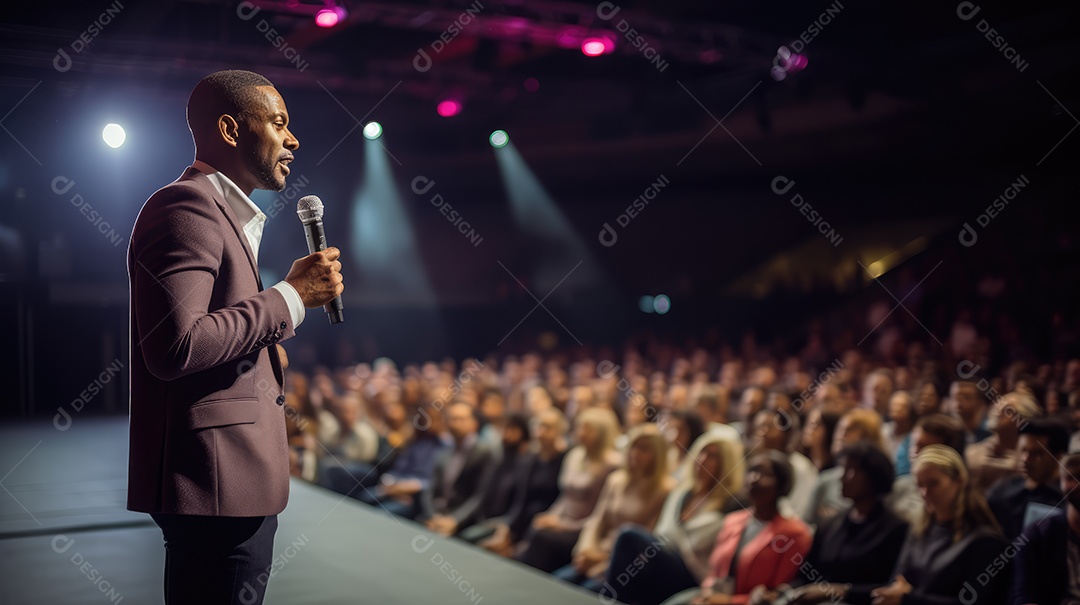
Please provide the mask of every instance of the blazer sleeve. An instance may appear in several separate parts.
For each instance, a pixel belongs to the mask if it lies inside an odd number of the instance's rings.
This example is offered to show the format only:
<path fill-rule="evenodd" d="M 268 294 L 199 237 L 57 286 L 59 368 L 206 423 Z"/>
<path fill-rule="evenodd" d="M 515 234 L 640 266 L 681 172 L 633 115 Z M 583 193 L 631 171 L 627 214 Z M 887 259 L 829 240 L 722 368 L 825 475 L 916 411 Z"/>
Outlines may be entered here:
<path fill-rule="evenodd" d="M 221 260 L 224 248 L 220 212 L 216 205 L 202 196 L 190 185 L 177 184 L 156 194 L 144 209 L 131 243 L 131 279 L 141 346 L 147 368 L 157 378 L 168 381 L 211 368 L 257 351 L 293 335 L 291 315 L 283 295 L 272 288 L 223 308 L 210 310 L 215 281 L 221 277 Z"/>

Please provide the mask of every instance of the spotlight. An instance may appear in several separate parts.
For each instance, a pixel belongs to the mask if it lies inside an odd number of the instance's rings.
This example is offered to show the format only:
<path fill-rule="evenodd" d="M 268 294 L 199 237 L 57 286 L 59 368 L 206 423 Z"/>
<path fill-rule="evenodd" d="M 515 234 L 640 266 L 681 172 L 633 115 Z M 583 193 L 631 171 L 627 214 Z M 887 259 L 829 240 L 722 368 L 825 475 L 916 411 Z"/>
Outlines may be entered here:
<path fill-rule="evenodd" d="M 102 132 L 102 137 L 105 143 L 110 147 L 115 149 L 122 146 L 126 139 L 126 134 L 124 128 L 118 124 L 110 123 L 105 126 Z"/>
<path fill-rule="evenodd" d="M 347 14 L 344 8 L 339 6 L 321 9 L 316 14 L 315 19 L 317 26 L 325 28 L 331 28 L 337 25 L 340 21 L 344 19 Z"/>
<path fill-rule="evenodd" d="M 383 128 L 378 122 L 372 121 L 365 125 L 363 129 L 363 133 L 364 137 L 370 140 L 378 139 L 383 134 Z"/>
<path fill-rule="evenodd" d="M 774 80 L 778 81 L 782 81 L 790 75 L 793 75 L 803 70 L 808 65 L 808 60 L 806 56 L 798 53 L 786 46 L 781 46 L 778 50 L 773 62 L 770 73 Z"/>
<path fill-rule="evenodd" d="M 667 295 L 659 294 L 654 298 L 653 305 L 655 311 L 659 314 L 665 314 L 670 311 L 671 305 L 670 299 Z"/>
<path fill-rule="evenodd" d="M 462 106 L 461 102 L 453 99 L 447 99 L 438 103 L 437 108 L 437 113 L 443 117 L 451 117 L 460 113 Z"/>
<path fill-rule="evenodd" d="M 587 56 L 595 57 L 604 54 L 605 46 L 603 40 L 592 38 L 584 41 L 581 47 L 582 52 Z"/>
<path fill-rule="evenodd" d="M 614 41 L 606 37 L 591 37 L 583 40 L 581 47 L 581 51 L 587 56 L 593 57 L 612 52 L 615 47 Z"/>
<path fill-rule="evenodd" d="M 494 130 L 489 137 L 489 141 L 492 147 L 497 148 L 505 147 L 509 142 L 509 137 L 505 130 Z"/>
<path fill-rule="evenodd" d="M 638 306 L 641 311 L 645 313 L 650 314 L 655 311 L 654 306 L 654 296 L 648 295 L 644 295 L 640 297 Z"/>

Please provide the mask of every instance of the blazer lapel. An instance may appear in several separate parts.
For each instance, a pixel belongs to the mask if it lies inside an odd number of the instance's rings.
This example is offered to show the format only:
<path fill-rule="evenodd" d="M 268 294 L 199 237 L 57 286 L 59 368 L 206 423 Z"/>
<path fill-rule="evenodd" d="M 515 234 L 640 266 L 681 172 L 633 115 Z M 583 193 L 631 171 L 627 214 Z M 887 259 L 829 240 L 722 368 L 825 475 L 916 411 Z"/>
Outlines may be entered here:
<path fill-rule="evenodd" d="M 234 213 L 214 186 L 204 174 L 193 167 L 189 167 L 182 176 L 182 180 L 190 180 L 211 197 L 225 216 L 234 234 L 239 241 L 246 255 L 254 275 L 260 292 L 264 290 L 257 264 L 252 250 L 247 240 L 247 236 Z M 275 375 L 280 385 L 284 385 L 284 372 L 276 346 L 267 347 L 270 361 Z"/>
<path fill-rule="evenodd" d="M 193 167 L 189 167 L 182 177 L 190 180 L 210 195 L 225 216 L 234 234 L 242 245 L 258 285 L 259 291 L 264 290 L 254 255 L 247 240 L 246 234 L 232 210 L 205 174 L 197 170 Z"/>

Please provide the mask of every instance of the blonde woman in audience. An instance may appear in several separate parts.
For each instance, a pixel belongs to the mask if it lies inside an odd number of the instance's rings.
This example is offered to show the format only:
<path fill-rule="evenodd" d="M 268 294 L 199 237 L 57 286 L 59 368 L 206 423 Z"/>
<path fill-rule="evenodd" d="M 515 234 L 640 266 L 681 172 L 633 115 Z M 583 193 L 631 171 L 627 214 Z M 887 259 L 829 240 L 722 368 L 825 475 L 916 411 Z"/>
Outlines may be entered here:
<path fill-rule="evenodd" d="M 875 605 L 899 605 L 903 603 L 957 603 L 987 605 L 1003 604 L 1007 602 L 1010 572 L 990 573 L 1007 545 L 999 527 L 983 496 L 971 481 L 963 459 L 952 447 L 934 444 L 921 449 L 915 461 L 913 472 L 924 503 L 923 511 L 913 526 L 899 557 L 893 582 L 870 593 Z"/>
<path fill-rule="evenodd" d="M 608 476 L 595 508 L 588 518 L 573 549 L 572 563 L 553 572 L 555 577 L 599 592 L 603 583 L 615 541 L 621 527 L 626 524 L 640 525 L 650 531 L 654 528 L 664 501 L 675 484 L 668 472 L 667 441 L 655 424 L 644 424 L 631 431 L 624 467 Z"/>
<path fill-rule="evenodd" d="M 999 398 L 991 407 L 986 427 L 994 433 L 985 440 L 966 446 L 964 455 L 972 480 L 980 491 L 985 492 L 1002 478 L 1019 476 L 1017 451 L 1021 427 L 1034 418 L 1042 416 L 1042 412 L 1034 398 L 1024 392 L 1014 391 Z"/>
<path fill-rule="evenodd" d="M 714 432 L 706 432 L 694 442 L 684 462 L 686 479 L 670 493 L 665 501 L 655 528 L 651 533 L 641 526 L 630 526 L 621 531 L 615 541 L 605 583 L 600 591 L 601 595 L 636 605 L 656 605 L 681 590 L 698 586 L 709 572 L 709 558 L 718 533 L 724 522 L 723 507 L 741 490 L 744 478 L 743 451 L 741 443 Z M 643 566 L 634 562 L 643 560 Z"/>
<path fill-rule="evenodd" d="M 550 573 L 570 562 L 572 549 L 586 520 L 595 507 L 605 480 L 620 464 L 621 460 L 613 445 L 619 430 L 618 419 L 612 411 L 601 408 L 589 408 L 580 414 L 575 423 L 577 445 L 566 454 L 559 478 L 560 495 L 553 505 L 545 512 L 534 517 L 531 529 L 517 549 L 514 559 Z"/>

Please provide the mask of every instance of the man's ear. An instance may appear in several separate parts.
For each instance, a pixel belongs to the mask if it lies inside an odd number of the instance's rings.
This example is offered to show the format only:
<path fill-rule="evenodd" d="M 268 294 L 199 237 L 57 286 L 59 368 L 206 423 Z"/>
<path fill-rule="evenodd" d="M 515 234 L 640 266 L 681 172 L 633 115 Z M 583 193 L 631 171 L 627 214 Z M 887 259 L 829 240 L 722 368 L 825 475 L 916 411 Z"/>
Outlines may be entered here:
<path fill-rule="evenodd" d="M 238 144 L 239 128 L 238 122 L 231 115 L 223 114 L 218 118 L 217 125 L 219 134 L 226 145 L 236 148 Z"/>

